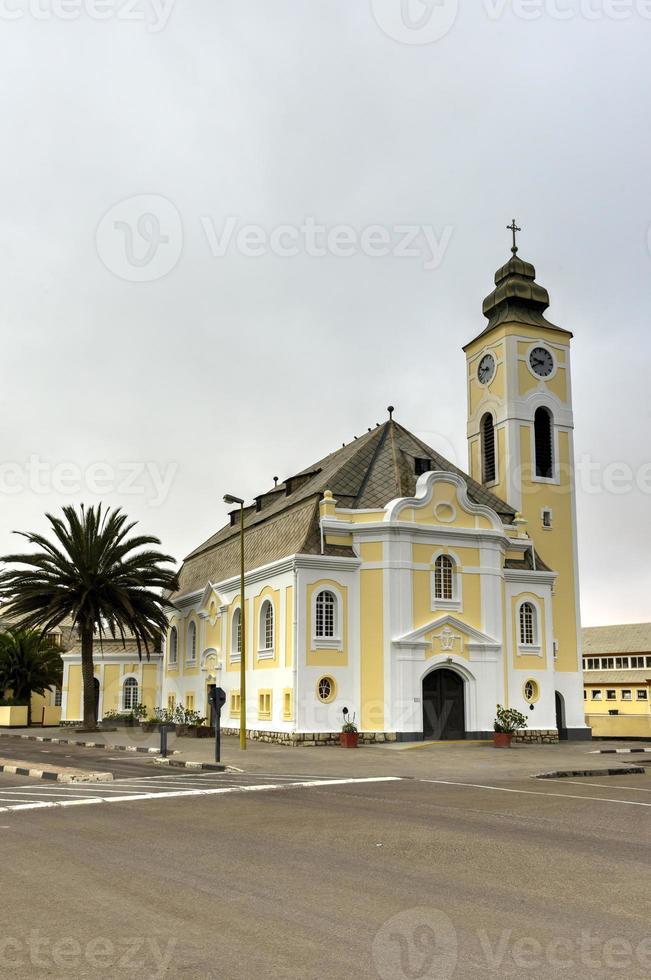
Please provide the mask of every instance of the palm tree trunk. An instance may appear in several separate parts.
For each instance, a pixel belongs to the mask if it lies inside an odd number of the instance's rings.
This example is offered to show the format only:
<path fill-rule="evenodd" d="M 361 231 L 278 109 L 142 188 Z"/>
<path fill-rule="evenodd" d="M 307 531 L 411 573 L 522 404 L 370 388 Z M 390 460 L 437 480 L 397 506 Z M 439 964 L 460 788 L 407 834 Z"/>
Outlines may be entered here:
<path fill-rule="evenodd" d="M 83 721 L 85 729 L 93 729 L 97 727 L 93 658 L 93 625 L 84 624 L 81 628 L 81 663 L 83 687 Z"/>
<path fill-rule="evenodd" d="M 28 693 L 27 710 L 27 724 L 30 728 L 32 721 L 31 697 L 31 689 Z"/>

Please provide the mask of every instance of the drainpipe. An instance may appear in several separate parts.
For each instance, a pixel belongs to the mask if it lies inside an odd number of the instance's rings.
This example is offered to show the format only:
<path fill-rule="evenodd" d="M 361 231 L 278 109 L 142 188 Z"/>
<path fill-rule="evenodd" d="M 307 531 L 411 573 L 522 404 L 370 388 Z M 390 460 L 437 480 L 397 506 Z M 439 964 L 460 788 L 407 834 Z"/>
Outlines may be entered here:
<path fill-rule="evenodd" d="M 298 647 L 297 643 L 298 631 L 298 625 L 297 614 L 299 597 L 298 594 L 298 572 L 295 563 L 293 573 L 293 579 L 294 583 L 293 594 L 292 625 L 292 647 L 293 661 L 292 666 L 294 709 L 294 721 L 295 729 L 297 728 L 299 699 L 298 698 L 298 686 L 297 682 L 298 674 Z"/>

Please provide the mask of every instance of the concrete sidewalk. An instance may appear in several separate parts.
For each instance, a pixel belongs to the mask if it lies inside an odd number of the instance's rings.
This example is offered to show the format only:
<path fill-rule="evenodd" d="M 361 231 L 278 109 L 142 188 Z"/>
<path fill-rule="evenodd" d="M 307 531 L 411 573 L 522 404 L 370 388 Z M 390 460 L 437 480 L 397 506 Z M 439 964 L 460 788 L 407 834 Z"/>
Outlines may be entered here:
<path fill-rule="evenodd" d="M 386 743 L 349 750 L 335 746 L 283 747 L 269 743 L 249 742 L 246 751 L 240 750 L 238 738 L 223 735 L 221 762 L 227 766 L 253 773 L 304 775 L 362 776 L 391 775 L 481 780 L 490 779 L 506 780 L 526 777 L 553 770 L 584 770 L 594 767 L 599 756 L 594 755 L 595 745 L 602 749 L 628 748 L 626 743 L 563 742 L 555 745 L 517 744 L 506 750 L 495 749 L 491 742 Z M 32 730 L 0 729 L 0 755 L 4 735 L 27 737 L 31 740 L 65 740 L 72 746 L 85 744 L 110 749 L 156 755 L 161 737 L 156 733 L 144 733 L 138 728 L 83 734 L 65 727 Z M 202 763 L 214 763 L 214 741 L 168 735 L 168 747 L 175 760 Z"/>

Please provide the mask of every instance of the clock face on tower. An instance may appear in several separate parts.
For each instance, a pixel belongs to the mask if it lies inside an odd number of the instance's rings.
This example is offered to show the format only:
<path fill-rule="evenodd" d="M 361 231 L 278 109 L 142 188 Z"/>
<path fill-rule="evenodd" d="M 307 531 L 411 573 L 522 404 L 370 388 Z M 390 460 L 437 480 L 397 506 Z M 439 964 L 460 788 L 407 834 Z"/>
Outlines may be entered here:
<path fill-rule="evenodd" d="M 550 352 L 546 349 L 542 347 L 536 347 L 530 352 L 529 361 L 532 371 L 538 376 L 542 378 L 546 378 L 550 376 L 554 367 L 554 361 Z"/>
<path fill-rule="evenodd" d="M 485 354 L 481 359 L 479 363 L 477 374 L 478 379 L 481 384 L 488 384 L 492 379 L 495 372 L 495 360 L 491 354 Z"/>

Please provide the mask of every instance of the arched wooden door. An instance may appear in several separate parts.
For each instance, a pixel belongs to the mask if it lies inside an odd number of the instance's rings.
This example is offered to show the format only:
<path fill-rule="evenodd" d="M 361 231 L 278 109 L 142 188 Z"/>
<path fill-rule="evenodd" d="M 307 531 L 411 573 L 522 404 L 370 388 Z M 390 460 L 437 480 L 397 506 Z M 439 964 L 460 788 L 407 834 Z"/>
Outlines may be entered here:
<path fill-rule="evenodd" d="M 423 739 L 443 740 L 463 739 L 465 735 L 465 718 L 464 685 L 462 677 L 454 671 L 445 669 L 431 671 L 423 680 L 422 691 L 423 721 Z"/>

